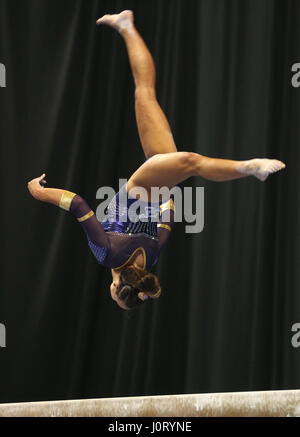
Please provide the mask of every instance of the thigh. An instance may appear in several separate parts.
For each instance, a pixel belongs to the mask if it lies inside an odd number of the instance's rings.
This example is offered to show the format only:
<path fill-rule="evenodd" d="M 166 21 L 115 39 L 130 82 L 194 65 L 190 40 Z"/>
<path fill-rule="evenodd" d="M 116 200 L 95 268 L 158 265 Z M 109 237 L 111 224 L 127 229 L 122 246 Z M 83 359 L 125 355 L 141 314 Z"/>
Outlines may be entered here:
<path fill-rule="evenodd" d="M 145 155 L 147 159 L 154 155 L 162 153 L 172 153 L 177 152 L 177 150 L 169 124 L 167 119 L 156 99 L 155 92 L 146 88 L 137 88 L 135 94 L 135 109 L 137 125 L 140 139 Z"/>
<path fill-rule="evenodd" d="M 175 152 L 173 153 L 157 154 L 140 166 L 134 174 L 132 175 L 127 184 L 127 191 L 129 191 L 133 188 L 138 187 L 142 187 L 146 189 L 149 195 L 151 192 L 151 187 L 163 187 L 165 186 L 171 189 L 174 186 L 195 174 L 195 168 L 193 162 L 193 155 L 189 152 Z"/>

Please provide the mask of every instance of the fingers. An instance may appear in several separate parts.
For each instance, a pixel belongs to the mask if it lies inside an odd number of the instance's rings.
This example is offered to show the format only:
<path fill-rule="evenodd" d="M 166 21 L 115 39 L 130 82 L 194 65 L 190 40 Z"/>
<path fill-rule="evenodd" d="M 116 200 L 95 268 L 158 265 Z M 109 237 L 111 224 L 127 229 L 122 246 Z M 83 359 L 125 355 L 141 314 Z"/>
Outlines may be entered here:
<path fill-rule="evenodd" d="M 41 185 L 43 185 L 47 183 L 47 181 L 45 179 L 46 174 L 44 174 L 41 176 L 40 177 L 38 181 L 40 184 Z"/>
<path fill-rule="evenodd" d="M 28 186 L 34 184 L 34 183 L 38 183 L 42 182 L 43 183 L 47 183 L 47 181 L 45 179 L 46 174 L 44 172 L 40 177 L 32 179 L 32 180 L 28 182 Z"/>

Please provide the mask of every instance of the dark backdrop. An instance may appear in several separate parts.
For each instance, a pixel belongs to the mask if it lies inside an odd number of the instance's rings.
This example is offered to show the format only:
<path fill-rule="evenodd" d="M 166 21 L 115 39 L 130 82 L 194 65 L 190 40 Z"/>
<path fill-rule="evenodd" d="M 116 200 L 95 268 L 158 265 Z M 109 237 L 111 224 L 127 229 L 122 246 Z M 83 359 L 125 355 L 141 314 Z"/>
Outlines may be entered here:
<path fill-rule="evenodd" d="M 63 0 L 0 0 L 0 61 L 7 67 L 7 89 L 0 88 L 1 175 L 1 262 L 0 321 L 6 325 L 8 347 L 0 349 L 0 402 L 100 397 L 300 388 L 300 350 L 291 346 L 291 325 L 300 321 L 299 224 L 299 109 L 300 90 L 291 86 L 291 64 L 300 61 L 300 1 L 236 0 Z M 27 181 L 46 171 L 49 185 L 80 193 L 95 209 L 97 205 L 96 190 L 104 184 L 118 188 L 118 177 L 126 178 L 144 161 L 134 118 L 133 84 L 124 44 L 118 33 L 108 28 L 96 28 L 95 21 L 101 15 L 126 9 L 135 10 L 137 25 L 153 54 L 158 69 L 157 90 L 159 100 L 169 119 L 179 150 L 192 150 L 210 156 L 243 159 L 258 157 L 276 157 L 287 163 L 287 170 L 261 183 L 253 178 L 220 184 L 191 178 L 185 186 L 205 186 L 205 228 L 201 234 L 184 234 L 184 224 L 177 224 L 156 269 L 164 288 L 161 298 L 129 316 L 117 307 L 109 296 L 110 272 L 98 265 L 89 250 L 83 232 L 72 217 L 55 207 L 34 201 L 27 192 Z"/>

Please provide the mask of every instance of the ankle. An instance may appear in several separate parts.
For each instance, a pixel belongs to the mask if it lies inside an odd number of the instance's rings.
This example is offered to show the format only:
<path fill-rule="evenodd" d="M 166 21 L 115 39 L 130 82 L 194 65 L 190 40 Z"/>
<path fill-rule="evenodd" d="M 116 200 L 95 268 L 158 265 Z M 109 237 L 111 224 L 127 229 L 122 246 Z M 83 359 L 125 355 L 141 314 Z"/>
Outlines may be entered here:
<path fill-rule="evenodd" d="M 237 170 L 242 174 L 248 175 L 252 174 L 253 168 L 253 160 L 247 160 L 245 161 L 239 161 L 237 165 Z"/>
<path fill-rule="evenodd" d="M 133 36 L 136 32 L 136 29 L 133 23 L 129 20 L 123 20 L 125 21 L 120 21 L 120 23 L 118 23 L 117 30 L 123 37 L 129 36 Z"/>

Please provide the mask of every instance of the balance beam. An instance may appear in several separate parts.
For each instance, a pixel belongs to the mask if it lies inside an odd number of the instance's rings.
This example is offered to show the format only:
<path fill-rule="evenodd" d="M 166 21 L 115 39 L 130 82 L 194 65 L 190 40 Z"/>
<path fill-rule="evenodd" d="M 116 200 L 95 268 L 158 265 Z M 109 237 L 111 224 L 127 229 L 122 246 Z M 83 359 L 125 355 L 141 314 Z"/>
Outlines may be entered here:
<path fill-rule="evenodd" d="M 0 417 L 293 417 L 300 416 L 300 390 L 287 390 L 283 391 L 241 392 L 230 393 L 198 394 L 117 398 L 58 401 L 24 403 L 0 404 Z"/>

